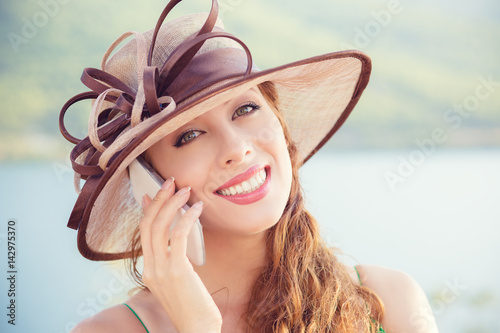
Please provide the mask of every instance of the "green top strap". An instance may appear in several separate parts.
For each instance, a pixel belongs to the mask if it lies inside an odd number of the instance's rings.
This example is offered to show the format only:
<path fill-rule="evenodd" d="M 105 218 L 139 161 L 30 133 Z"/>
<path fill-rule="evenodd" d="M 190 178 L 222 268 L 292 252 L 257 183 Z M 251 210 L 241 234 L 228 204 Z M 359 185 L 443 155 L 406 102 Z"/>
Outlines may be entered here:
<path fill-rule="evenodd" d="M 361 278 L 358 270 L 356 266 L 354 266 L 354 268 L 358 277 L 359 282 L 362 287 L 362 285 Z M 378 333 L 386 333 L 382 327 L 383 326 L 379 325 Z M 377 322 L 373 319 L 371 320 L 375 323 Z"/>
<path fill-rule="evenodd" d="M 359 282 L 362 287 L 362 285 L 361 278 L 358 270 L 356 266 L 354 266 L 354 268 L 358 277 Z"/>
<path fill-rule="evenodd" d="M 141 323 L 146 331 L 148 333 L 149 333 L 149 332 L 145 325 L 140 318 L 136 313 L 128 304 L 124 303 L 121 303 L 128 307 Z"/>
<path fill-rule="evenodd" d="M 145 329 L 147 333 L 149 333 L 145 325 L 140 318 L 136 313 L 128 304 L 124 303 L 121 303 L 127 306 L 137 318 L 141 323 Z M 358 276 L 359 282 L 360 280 L 360 285 L 362 285 L 360 275 L 356 267 L 354 267 L 355 270 Z M 383 326 L 379 326 L 379 328 L 378 333 L 386 333 L 382 327 Z M 375 322 L 373 319 L 371 320 Z"/>

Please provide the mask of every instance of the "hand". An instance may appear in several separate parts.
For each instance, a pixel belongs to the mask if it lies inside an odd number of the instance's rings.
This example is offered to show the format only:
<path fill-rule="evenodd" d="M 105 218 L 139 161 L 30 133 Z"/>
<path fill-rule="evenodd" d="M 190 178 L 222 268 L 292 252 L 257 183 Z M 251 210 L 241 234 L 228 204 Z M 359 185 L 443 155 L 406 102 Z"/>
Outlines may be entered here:
<path fill-rule="evenodd" d="M 169 178 L 163 185 L 152 201 L 146 194 L 143 200 L 144 216 L 140 223 L 141 241 L 144 260 L 143 282 L 163 307 L 179 333 L 202 332 L 220 332 L 222 324 L 221 314 L 211 296 L 186 256 L 187 242 L 187 237 L 194 223 L 201 213 L 202 209 L 202 202 L 198 202 L 188 209 L 174 228 L 170 231 L 170 227 L 177 210 L 188 201 L 190 194 L 190 187 L 185 187 L 174 194 L 174 178 Z M 170 247 L 168 241 L 170 237 Z"/>

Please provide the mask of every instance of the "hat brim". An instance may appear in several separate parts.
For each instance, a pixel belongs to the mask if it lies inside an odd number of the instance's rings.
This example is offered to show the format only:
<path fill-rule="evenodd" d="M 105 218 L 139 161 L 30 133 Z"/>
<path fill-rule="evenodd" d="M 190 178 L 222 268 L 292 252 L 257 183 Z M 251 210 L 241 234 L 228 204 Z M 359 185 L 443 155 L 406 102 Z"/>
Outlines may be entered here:
<path fill-rule="evenodd" d="M 73 214 L 82 214 L 74 217 L 79 220 L 78 241 L 78 249 L 85 258 L 92 260 L 112 260 L 123 259 L 131 256 L 128 247 L 133 233 L 137 228 L 142 212 L 131 193 L 127 167 L 135 158 L 161 139 L 179 127 L 204 113 L 261 83 L 267 81 L 273 82 L 277 89 L 280 102 L 280 109 L 301 157 L 304 162 L 313 156 L 343 124 L 358 101 L 369 80 L 371 69 L 371 59 L 363 53 L 358 51 L 343 51 L 318 56 L 222 82 L 186 100 L 168 115 L 158 114 L 153 118 L 136 126 L 144 126 L 140 134 L 115 155 L 103 174 L 89 177 L 85 184 L 79 201 L 86 204 Z"/>

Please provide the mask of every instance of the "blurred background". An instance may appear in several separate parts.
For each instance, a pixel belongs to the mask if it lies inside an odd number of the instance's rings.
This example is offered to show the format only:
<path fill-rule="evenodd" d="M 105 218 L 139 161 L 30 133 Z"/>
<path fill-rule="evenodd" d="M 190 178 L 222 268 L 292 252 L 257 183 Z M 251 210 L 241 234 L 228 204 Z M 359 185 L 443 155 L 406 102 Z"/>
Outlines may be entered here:
<path fill-rule="evenodd" d="M 405 271 L 417 280 L 426 292 L 441 332 L 500 332 L 498 317 L 500 310 L 500 210 L 497 205 L 500 197 L 500 2 L 489 0 L 471 2 L 444 0 L 437 2 L 428 0 L 350 1 L 220 0 L 220 14 L 228 31 L 240 37 L 249 47 L 258 66 L 264 69 L 324 53 L 354 48 L 362 50 L 371 56 L 373 63 L 371 81 L 352 115 L 327 146 L 303 167 L 301 176 L 309 208 L 320 222 L 325 241 L 343 251 L 342 258 L 349 264 L 366 263 L 382 265 Z M 0 309 L 0 332 L 69 332 L 72 326 L 86 317 L 126 299 L 126 291 L 131 288 L 121 262 L 110 264 L 89 262 L 78 254 L 75 231 L 65 227 L 76 198 L 68 156 L 72 146 L 63 139 L 58 130 L 59 109 L 71 97 L 86 90 L 79 78 L 84 67 L 99 67 L 101 58 L 108 46 L 122 33 L 129 30 L 144 31 L 152 29 L 166 1 L 152 0 L 147 3 L 128 0 L 110 1 L 28 0 L 0 3 L 0 94 L 1 100 L 0 137 Z M 16 326 L 7 324 L 7 225 L 10 218 L 16 221 L 16 267 L 17 271 Z M 68 113 L 71 132 L 84 136 L 90 104 L 80 103 Z M 170 18 L 211 9 L 209 0 L 185 0 L 175 8 Z M 418 313 L 411 320 L 418 322 Z"/>

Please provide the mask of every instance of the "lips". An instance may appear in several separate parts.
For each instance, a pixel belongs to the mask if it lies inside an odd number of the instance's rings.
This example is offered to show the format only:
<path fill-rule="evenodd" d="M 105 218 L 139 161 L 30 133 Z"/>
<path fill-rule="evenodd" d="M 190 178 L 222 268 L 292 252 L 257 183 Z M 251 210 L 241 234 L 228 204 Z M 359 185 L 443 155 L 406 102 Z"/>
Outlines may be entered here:
<path fill-rule="evenodd" d="M 270 167 L 254 166 L 243 173 L 233 178 L 217 189 L 214 193 L 215 194 L 225 199 L 237 204 L 249 204 L 257 201 L 264 197 L 268 193 L 270 186 Z"/>
<path fill-rule="evenodd" d="M 264 168 L 262 170 L 255 174 L 249 179 L 235 185 L 221 189 L 217 191 L 218 194 L 226 196 L 231 195 L 244 194 L 252 192 L 261 187 L 264 182 L 266 178 L 266 173 Z"/>

